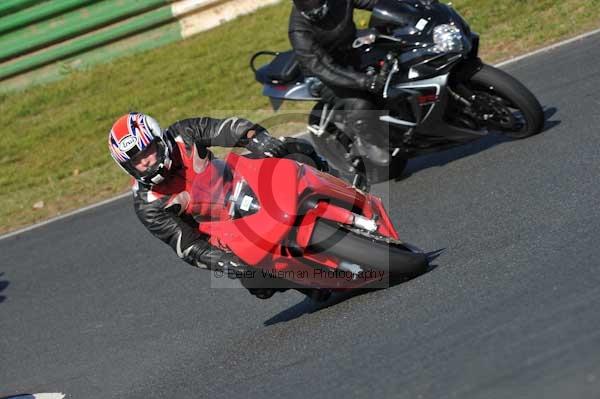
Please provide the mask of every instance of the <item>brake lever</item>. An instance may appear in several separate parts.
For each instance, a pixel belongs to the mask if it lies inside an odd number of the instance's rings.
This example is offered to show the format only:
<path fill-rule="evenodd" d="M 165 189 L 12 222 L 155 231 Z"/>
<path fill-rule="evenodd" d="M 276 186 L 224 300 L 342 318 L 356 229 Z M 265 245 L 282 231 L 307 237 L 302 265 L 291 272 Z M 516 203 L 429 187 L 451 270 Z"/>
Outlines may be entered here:
<path fill-rule="evenodd" d="M 394 59 L 394 64 L 393 62 L 392 68 L 388 75 L 384 89 L 383 94 L 383 98 L 386 99 L 388 98 L 388 92 L 389 88 L 393 75 L 400 71 L 398 59 Z"/>

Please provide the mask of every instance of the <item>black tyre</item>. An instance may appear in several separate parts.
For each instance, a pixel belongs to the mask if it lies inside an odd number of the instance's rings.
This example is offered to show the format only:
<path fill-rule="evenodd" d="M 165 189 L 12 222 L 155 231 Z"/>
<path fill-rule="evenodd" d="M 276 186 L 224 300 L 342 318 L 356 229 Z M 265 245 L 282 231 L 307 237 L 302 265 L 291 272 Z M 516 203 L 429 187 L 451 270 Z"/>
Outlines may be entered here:
<path fill-rule="evenodd" d="M 373 184 L 400 177 L 407 164 L 407 160 L 399 157 L 393 157 L 390 165 L 382 167 L 371 162 L 367 159 L 363 157 L 359 159 L 359 165 L 353 163 L 357 160 L 349 158 L 349 154 L 352 144 L 352 139 L 347 135 L 336 127 L 334 123 L 330 123 L 326 132 L 320 136 L 311 133 L 311 138 L 319 154 L 325 158 L 332 166 L 338 170 L 343 178 L 351 181 L 357 171 L 365 175 L 369 184 Z M 312 110 L 309 119 L 309 125 L 318 125 L 321 118 L 323 103 L 319 102 Z"/>
<path fill-rule="evenodd" d="M 476 105 L 481 113 L 486 113 L 493 116 L 484 123 L 491 130 L 497 131 L 509 137 L 518 139 L 525 138 L 540 133 L 544 126 L 544 114 L 540 103 L 527 87 L 509 74 L 501 70 L 485 64 L 470 80 L 469 87 L 477 96 Z"/>
<path fill-rule="evenodd" d="M 390 277 L 415 277 L 426 272 L 428 267 L 428 259 L 426 254 L 414 251 L 401 243 L 381 237 L 366 234 L 362 231 L 352 230 L 343 226 L 321 220 L 317 222 L 312 236 L 308 250 L 315 253 L 326 253 L 359 265 L 367 270 L 379 270 L 389 272 Z"/>

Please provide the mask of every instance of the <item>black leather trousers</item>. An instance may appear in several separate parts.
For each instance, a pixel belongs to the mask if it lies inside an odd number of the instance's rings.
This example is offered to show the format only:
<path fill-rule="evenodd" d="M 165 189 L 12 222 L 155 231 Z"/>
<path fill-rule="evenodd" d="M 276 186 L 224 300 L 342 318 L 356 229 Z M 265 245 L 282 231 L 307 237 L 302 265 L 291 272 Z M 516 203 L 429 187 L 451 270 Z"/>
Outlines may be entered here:
<path fill-rule="evenodd" d="M 358 136 L 372 144 L 382 147 L 387 146 L 389 142 L 387 131 L 388 127 L 386 123 L 380 121 L 379 117 L 384 114 L 373 95 L 368 92 L 335 87 L 323 86 L 321 93 L 321 97 L 326 103 L 334 105 L 338 107 L 345 113 L 345 117 L 347 128 L 347 132 L 352 136 Z"/>

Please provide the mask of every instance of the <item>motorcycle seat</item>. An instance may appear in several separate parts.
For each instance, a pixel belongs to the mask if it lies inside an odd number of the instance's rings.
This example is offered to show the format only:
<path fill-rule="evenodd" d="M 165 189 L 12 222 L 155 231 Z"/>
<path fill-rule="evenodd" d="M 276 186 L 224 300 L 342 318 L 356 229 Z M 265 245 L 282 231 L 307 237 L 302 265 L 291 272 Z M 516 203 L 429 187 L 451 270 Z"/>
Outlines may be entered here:
<path fill-rule="evenodd" d="M 278 53 L 270 63 L 260 68 L 256 72 L 256 78 L 260 83 L 267 84 L 283 84 L 300 81 L 302 77 L 302 75 L 300 67 L 293 50 L 289 50 L 289 51 Z"/>

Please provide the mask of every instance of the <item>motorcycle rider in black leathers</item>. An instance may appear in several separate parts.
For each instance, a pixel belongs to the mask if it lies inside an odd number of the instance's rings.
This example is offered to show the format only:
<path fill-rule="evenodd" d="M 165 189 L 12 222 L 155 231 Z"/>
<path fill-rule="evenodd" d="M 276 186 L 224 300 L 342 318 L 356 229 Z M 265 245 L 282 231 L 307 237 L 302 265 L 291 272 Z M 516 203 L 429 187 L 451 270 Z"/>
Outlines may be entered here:
<path fill-rule="evenodd" d="M 213 146 L 230 147 L 243 146 L 256 157 L 281 157 L 294 153 L 301 153 L 323 168 L 327 168 L 326 162 L 318 156 L 311 145 L 301 140 L 288 138 L 283 142 L 271 136 L 264 128 L 242 118 L 215 119 L 207 117 L 193 118 L 178 121 L 163 131 L 153 117 L 137 112 L 133 112 L 122 116 L 117 120 L 110 131 L 108 143 L 111 154 L 120 167 L 133 177 L 134 209 L 141 222 L 153 235 L 168 244 L 181 259 L 196 267 L 223 270 L 234 270 L 245 267 L 235 255 L 210 245 L 206 237 L 198 231 L 198 224 L 192 216 L 183 212 L 191 196 L 186 190 L 186 184 L 198 174 L 203 172 L 214 157 L 208 147 Z M 249 287 L 253 284 L 245 284 L 251 293 L 262 299 L 272 296 L 277 290 L 271 288 Z"/>
<path fill-rule="evenodd" d="M 378 0 L 293 0 L 294 4 L 289 21 L 289 38 L 301 67 L 305 76 L 316 76 L 326 85 L 321 92 L 321 96 L 325 102 L 339 104 L 347 114 L 347 124 L 360 153 L 374 163 L 382 166 L 389 165 L 391 157 L 388 148 L 383 125 L 379 120 L 377 98 L 382 92 L 386 81 L 379 73 L 372 76 L 355 70 L 360 64 L 359 54 L 352 49 L 352 44 L 356 37 L 357 30 L 353 20 L 353 9 L 372 10 Z"/>

